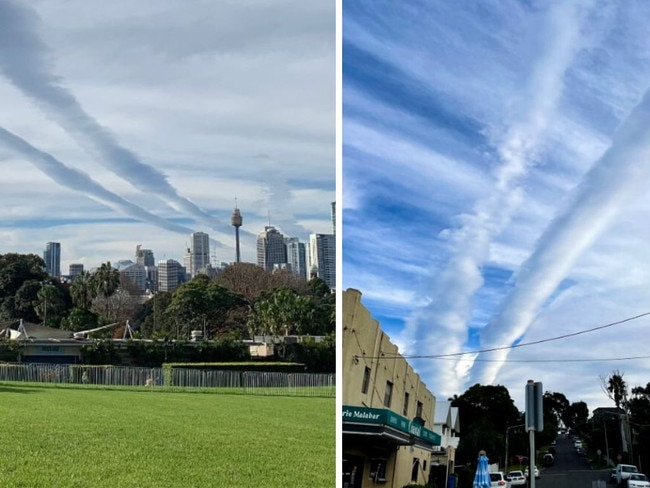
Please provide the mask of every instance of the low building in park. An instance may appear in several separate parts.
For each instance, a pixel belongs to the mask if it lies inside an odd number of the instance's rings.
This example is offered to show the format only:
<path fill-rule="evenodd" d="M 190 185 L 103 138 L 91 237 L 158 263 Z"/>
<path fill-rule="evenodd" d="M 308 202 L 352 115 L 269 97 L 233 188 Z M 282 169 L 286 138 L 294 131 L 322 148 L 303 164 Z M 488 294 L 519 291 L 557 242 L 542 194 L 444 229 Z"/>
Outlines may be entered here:
<path fill-rule="evenodd" d="M 401 488 L 409 484 L 426 484 L 430 478 L 432 459 L 440 454 L 441 434 L 434 432 L 435 398 L 410 365 L 399 353 L 397 348 L 361 303 L 361 293 L 353 288 L 343 292 L 342 308 L 343 316 L 342 384 L 343 488 L 367 488 L 381 486 L 388 488 Z"/>

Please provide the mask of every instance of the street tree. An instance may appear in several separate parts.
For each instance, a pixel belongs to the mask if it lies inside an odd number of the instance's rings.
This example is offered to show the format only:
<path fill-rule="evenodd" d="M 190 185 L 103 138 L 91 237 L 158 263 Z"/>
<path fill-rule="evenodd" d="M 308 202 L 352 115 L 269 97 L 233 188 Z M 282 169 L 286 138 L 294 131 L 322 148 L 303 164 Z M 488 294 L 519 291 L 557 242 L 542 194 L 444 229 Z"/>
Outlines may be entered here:
<path fill-rule="evenodd" d="M 485 385 L 475 384 L 462 394 L 451 399 L 452 405 L 459 408 L 459 416 L 462 420 L 464 434 L 461 438 L 458 450 L 457 460 L 474 461 L 478 451 L 484 449 L 489 453 L 492 460 L 496 461 L 502 459 L 505 452 L 505 439 L 506 427 L 522 424 L 522 416 L 516 407 L 507 389 L 500 385 Z"/>

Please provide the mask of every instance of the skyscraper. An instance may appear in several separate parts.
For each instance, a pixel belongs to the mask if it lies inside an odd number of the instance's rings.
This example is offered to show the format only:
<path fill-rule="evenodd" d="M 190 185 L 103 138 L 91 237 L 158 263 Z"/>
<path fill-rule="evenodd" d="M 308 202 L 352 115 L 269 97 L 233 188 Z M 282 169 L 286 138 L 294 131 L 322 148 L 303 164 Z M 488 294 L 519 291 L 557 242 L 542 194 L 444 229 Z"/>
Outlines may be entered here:
<path fill-rule="evenodd" d="M 180 274 L 181 264 L 174 260 L 170 259 L 169 260 L 159 261 L 158 264 L 158 291 L 165 292 L 173 291 L 179 284 L 180 280 Z"/>
<path fill-rule="evenodd" d="M 332 234 L 310 234 L 309 258 L 310 264 L 310 274 L 315 275 L 324 280 L 327 285 L 333 290 L 336 285 L 336 237 Z"/>
<path fill-rule="evenodd" d="M 149 249 L 145 249 L 141 248 L 141 245 L 137 245 L 136 250 L 136 263 L 146 267 L 155 266 L 155 261 L 153 251 Z"/>
<path fill-rule="evenodd" d="M 61 276 L 60 267 L 60 258 L 61 260 L 60 251 L 60 243 L 56 242 L 47 242 L 45 250 L 43 256 L 45 263 L 46 271 L 50 276 L 58 278 Z"/>
<path fill-rule="evenodd" d="M 206 233 L 200 232 L 191 233 L 191 243 L 189 252 L 190 256 L 190 269 L 185 268 L 190 277 L 194 277 L 201 272 L 205 270 L 210 263 L 209 248 L 209 235 Z"/>
<path fill-rule="evenodd" d="M 283 234 L 278 231 L 274 226 L 265 226 L 264 231 L 259 234 L 257 240 L 257 264 L 268 271 L 273 271 L 274 265 L 279 264 L 287 263 L 287 253 Z"/>
<path fill-rule="evenodd" d="M 73 279 L 80 275 L 84 270 L 84 265 L 80 263 L 74 263 L 69 265 L 69 275 L 71 279 Z"/>
<path fill-rule="evenodd" d="M 241 227 L 243 222 L 243 218 L 239 209 L 236 206 L 231 216 L 231 225 L 235 227 L 235 237 L 236 261 L 237 263 L 241 262 L 240 246 L 239 231 L 239 227 Z"/>
<path fill-rule="evenodd" d="M 336 202 L 331 202 L 331 217 L 333 233 L 334 237 L 336 234 Z"/>
<path fill-rule="evenodd" d="M 290 266 L 291 271 L 304 279 L 309 279 L 306 264 L 306 251 L 305 244 L 300 242 L 298 238 L 294 237 L 285 238 L 286 251 L 287 255 L 287 262 Z"/>

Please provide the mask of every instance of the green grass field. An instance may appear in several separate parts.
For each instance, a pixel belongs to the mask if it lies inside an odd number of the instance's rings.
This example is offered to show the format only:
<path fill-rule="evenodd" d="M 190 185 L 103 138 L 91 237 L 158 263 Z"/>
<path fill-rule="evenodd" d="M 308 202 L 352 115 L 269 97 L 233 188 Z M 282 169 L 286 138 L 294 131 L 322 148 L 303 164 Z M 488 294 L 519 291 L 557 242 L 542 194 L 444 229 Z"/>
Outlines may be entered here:
<path fill-rule="evenodd" d="M 88 488 L 203 487 L 254 488 L 335 487 L 335 398 L 271 397 L 267 396 L 86 389 L 63 389 L 33 386 L 0 385 L 0 483 L 1 487 Z"/>

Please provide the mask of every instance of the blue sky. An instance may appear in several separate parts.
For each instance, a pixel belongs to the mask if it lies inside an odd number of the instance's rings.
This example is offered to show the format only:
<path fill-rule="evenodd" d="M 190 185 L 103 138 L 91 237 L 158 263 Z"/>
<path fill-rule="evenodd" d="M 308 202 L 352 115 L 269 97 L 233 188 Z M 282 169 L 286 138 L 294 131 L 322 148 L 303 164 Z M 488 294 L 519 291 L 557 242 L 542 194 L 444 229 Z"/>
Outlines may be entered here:
<path fill-rule="evenodd" d="M 525 1 L 409 2 L 355 0 L 343 2 L 343 287 L 361 290 L 363 302 L 405 355 L 449 354 L 534 341 L 596 327 L 650 311 L 650 277 L 647 217 L 650 205 L 650 96 L 650 49 L 644 20 L 650 17 L 650 5 L 642 1 L 620 3 L 605 1 L 552 2 Z M 412 363 L 438 398 L 459 394 L 474 383 L 507 385 L 521 409 L 526 380 L 542 381 L 546 390 L 563 392 L 572 401 L 586 401 L 591 408 L 609 404 L 598 379 L 618 368 L 632 387 L 650 382 L 650 360 L 605 361 L 601 359 L 646 355 L 647 317 L 565 340 L 454 359 L 414 359 Z M 552 362 L 561 359 L 586 359 L 582 362 Z"/>
<path fill-rule="evenodd" d="M 193 1 L 190 9 L 183 0 L 156 0 L 103 2 L 40 0 L 29 2 L 10 0 L 0 3 L 0 161 L 3 171 L 0 187 L 0 252 L 33 252 L 41 255 L 47 241 L 62 242 L 62 271 L 72 262 L 83 262 L 89 269 L 105 261 L 132 258 L 137 244 L 154 250 L 156 259 L 182 258 L 191 230 L 210 233 L 217 261 L 234 261 L 234 232 L 228 223 L 236 200 L 244 218 L 242 256 L 246 261 L 256 261 L 254 238 L 270 221 L 286 234 L 306 241 L 310 232 L 331 233 L 330 202 L 335 200 L 335 5 L 326 1 L 304 3 L 296 0 L 237 2 Z"/>

